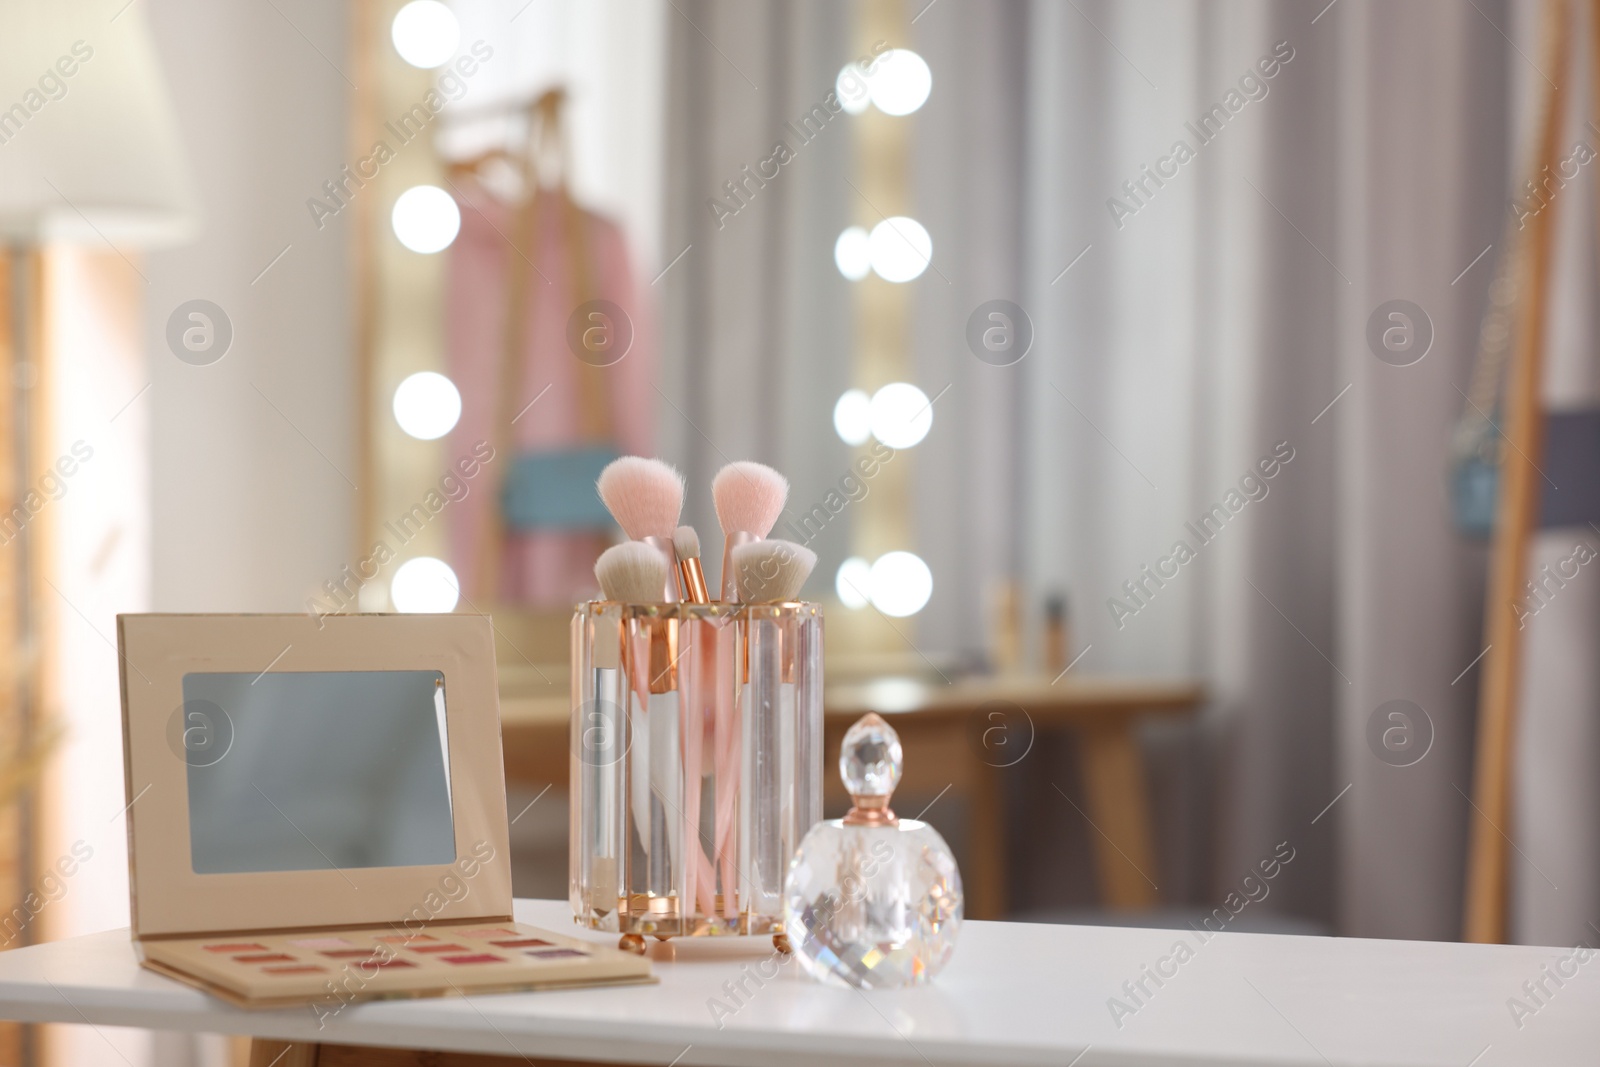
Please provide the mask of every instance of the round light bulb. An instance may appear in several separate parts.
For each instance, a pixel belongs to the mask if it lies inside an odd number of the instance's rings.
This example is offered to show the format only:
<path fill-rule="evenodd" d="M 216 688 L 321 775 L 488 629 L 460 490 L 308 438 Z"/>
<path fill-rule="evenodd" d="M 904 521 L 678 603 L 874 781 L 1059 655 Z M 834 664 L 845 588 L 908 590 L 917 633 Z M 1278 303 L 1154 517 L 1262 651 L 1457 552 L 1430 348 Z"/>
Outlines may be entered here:
<path fill-rule="evenodd" d="M 436 253 L 449 246 L 458 234 L 461 222 L 460 210 L 452 196 L 446 191 L 435 186 L 419 185 L 406 190 L 396 201 L 392 213 L 392 226 L 397 239 L 409 250 L 424 254 Z"/>
<path fill-rule="evenodd" d="M 834 252 L 836 265 L 845 278 L 852 281 L 864 279 L 872 268 L 869 234 L 862 226 L 850 226 L 841 233 L 836 241 Z"/>
<path fill-rule="evenodd" d="M 930 67 L 920 55 L 907 49 L 894 49 L 885 53 L 878 59 L 869 81 L 871 103 L 881 111 L 892 116 L 903 116 L 918 110 L 930 96 L 932 79 Z"/>
<path fill-rule="evenodd" d="M 421 440 L 434 440 L 448 433 L 458 422 L 463 407 L 459 392 L 451 380 L 442 374 L 430 371 L 416 373 L 403 380 L 397 388 L 393 398 L 393 411 L 397 422 L 406 433 Z"/>
<path fill-rule="evenodd" d="M 910 552 L 894 551 L 882 556 L 872 564 L 870 575 L 870 592 L 872 604 L 884 614 L 893 617 L 907 617 L 923 609 L 931 597 L 933 582 L 931 571 L 921 558 Z"/>
<path fill-rule="evenodd" d="M 841 564 L 836 574 L 835 591 L 842 604 L 849 609 L 856 610 L 866 607 L 870 601 L 871 565 L 862 557 L 850 557 Z"/>
<path fill-rule="evenodd" d="M 856 115 L 865 112 L 871 102 L 871 93 L 869 79 L 858 63 L 853 62 L 845 65 L 837 76 L 835 88 L 836 96 L 845 113 Z"/>
<path fill-rule="evenodd" d="M 869 417 L 871 434 L 884 444 L 895 449 L 904 449 L 913 447 L 923 440 L 931 428 L 933 417 L 932 404 L 925 393 L 915 385 L 901 382 L 886 385 L 877 391 L 870 400 Z"/>
<path fill-rule="evenodd" d="M 416 557 L 402 564 L 391 579 L 390 598 L 395 610 L 404 613 L 447 613 L 453 611 L 459 599 L 459 581 L 453 569 L 444 561 L 431 557 Z"/>
<path fill-rule="evenodd" d="M 460 28 L 457 18 L 448 6 L 438 0 L 414 0 L 397 11 L 391 26 L 391 35 L 395 48 L 403 60 L 416 67 L 426 69 L 436 68 L 449 61 L 454 54 L 460 39 Z"/>
<path fill-rule="evenodd" d="M 850 389 L 841 395 L 835 406 L 833 416 L 834 426 L 841 440 L 852 446 L 863 444 L 871 435 L 871 402 L 864 390 Z"/>
<path fill-rule="evenodd" d="M 909 217 L 899 216 L 884 219 L 874 226 L 869 237 L 869 255 L 872 269 L 881 277 L 890 282 L 903 283 L 919 277 L 931 262 L 932 248 L 931 236 L 919 222 Z"/>

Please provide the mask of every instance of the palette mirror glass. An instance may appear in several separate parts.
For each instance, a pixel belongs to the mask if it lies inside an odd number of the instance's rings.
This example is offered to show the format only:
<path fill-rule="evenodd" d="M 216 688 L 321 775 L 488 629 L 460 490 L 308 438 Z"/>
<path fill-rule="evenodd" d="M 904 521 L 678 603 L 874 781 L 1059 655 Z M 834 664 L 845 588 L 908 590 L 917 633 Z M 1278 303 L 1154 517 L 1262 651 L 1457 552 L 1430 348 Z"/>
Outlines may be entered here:
<path fill-rule="evenodd" d="M 456 856 L 449 773 L 444 675 L 437 670 L 185 673 L 180 743 L 186 759 L 191 865 L 196 874 L 319 870 L 449 864 Z"/>

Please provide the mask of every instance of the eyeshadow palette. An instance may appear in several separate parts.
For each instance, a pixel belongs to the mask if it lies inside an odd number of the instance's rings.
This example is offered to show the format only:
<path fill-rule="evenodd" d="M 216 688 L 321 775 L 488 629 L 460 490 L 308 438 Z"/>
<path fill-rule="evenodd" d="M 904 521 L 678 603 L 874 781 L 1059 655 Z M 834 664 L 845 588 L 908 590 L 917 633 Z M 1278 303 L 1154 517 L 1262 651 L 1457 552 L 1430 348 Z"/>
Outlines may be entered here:
<path fill-rule="evenodd" d="M 130 615 L 118 617 L 133 936 L 144 966 L 249 1008 L 305 1003 L 319 1011 L 361 1000 L 653 981 L 647 959 L 513 922 L 508 832 L 492 630 L 487 616 L 453 615 Z"/>
<path fill-rule="evenodd" d="M 200 937 L 149 939 L 140 942 L 145 965 L 245 1007 L 270 1007 L 324 1000 L 331 1006 L 354 1000 L 552 988 L 568 986 L 649 981 L 648 963 L 631 954 L 525 925 L 511 923 L 495 928 L 430 927 L 428 934 L 395 933 L 393 926 L 340 931 L 338 936 L 265 935 L 248 942 Z"/>

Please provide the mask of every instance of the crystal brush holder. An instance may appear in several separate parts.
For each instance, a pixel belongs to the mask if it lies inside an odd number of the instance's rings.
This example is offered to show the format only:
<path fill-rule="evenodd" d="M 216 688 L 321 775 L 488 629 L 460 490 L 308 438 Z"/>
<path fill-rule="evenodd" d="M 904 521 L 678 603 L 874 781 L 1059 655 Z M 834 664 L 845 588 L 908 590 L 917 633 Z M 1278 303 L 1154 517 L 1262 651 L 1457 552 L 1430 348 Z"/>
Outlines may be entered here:
<path fill-rule="evenodd" d="M 812 603 L 734 604 L 591 602 L 578 607 L 572 629 L 573 705 L 571 733 L 570 900 L 579 925 L 620 934 L 622 947 L 643 952 L 646 937 L 770 934 L 782 943 L 781 901 L 785 871 L 802 836 L 821 816 L 822 718 L 822 615 Z"/>
<path fill-rule="evenodd" d="M 900 987 L 929 981 L 950 959 L 963 917 L 963 897 L 960 873 L 948 846 L 934 828 L 917 820 L 897 818 L 888 802 L 902 775 L 903 755 L 898 735 L 883 718 L 873 713 L 855 723 L 842 740 L 839 771 L 854 806 L 843 819 L 820 821 L 807 833 L 789 867 L 785 884 L 783 920 L 789 941 L 807 973 L 823 982 L 866 989 Z"/>

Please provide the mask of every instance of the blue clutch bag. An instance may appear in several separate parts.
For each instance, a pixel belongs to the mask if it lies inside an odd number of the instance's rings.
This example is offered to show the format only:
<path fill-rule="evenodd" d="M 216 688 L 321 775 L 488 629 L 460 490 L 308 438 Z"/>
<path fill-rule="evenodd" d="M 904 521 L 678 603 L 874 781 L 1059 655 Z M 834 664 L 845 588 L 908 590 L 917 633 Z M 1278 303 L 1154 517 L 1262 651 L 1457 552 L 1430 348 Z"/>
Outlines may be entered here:
<path fill-rule="evenodd" d="M 1546 417 L 1539 486 L 1541 528 L 1580 527 L 1600 521 L 1600 410 L 1551 411 Z M 1486 538 L 1491 536 L 1498 500 L 1499 468 L 1492 458 L 1498 435 L 1486 420 L 1483 441 L 1469 454 L 1456 458 L 1451 481 L 1453 511 L 1458 529 L 1471 536 Z"/>
<path fill-rule="evenodd" d="M 604 467 L 618 457 L 618 450 L 608 445 L 594 445 L 548 452 L 522 453 L 515 458 L 502 490 L 502 508 L 507 529 L 514 531 L 592 531 L 609 529 L 614 521 L 596 492 L 596 482 Z"/>

